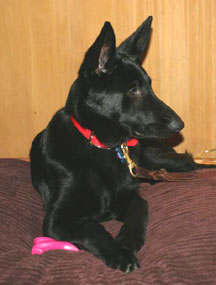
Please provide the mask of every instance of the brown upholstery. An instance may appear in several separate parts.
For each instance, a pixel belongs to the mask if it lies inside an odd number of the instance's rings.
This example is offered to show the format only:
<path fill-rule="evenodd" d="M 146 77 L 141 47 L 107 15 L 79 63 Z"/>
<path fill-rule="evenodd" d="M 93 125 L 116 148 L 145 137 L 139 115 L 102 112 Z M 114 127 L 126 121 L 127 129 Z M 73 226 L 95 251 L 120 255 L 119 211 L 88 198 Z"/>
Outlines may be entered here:
<path fill-rule="evenodd" d="M 0 159 L 0 219 L 1 223 L 0 230 L 0 284 L 56 284 L 60 285 L 65 284 L 95 284 L 127 284 L 132 285 L 147 284 L 168 284 L 172 285 L 181 284 L 216 284 L 216 169 L 199 171 L 199 181 L 162 183 L 154 185 L 144 184 L 140 185 L 140 195 L 149 202 L 150 216 L 146 244 L 138 254 L 141 268 L 128 275 L 116 270 L 109 269 L 99 260 L 89 253 L 83 252 L 50 251 L 40 255 L 31 256 L 30 254 L 33 238 L 42 235 L 41 231 L 43 216 L 41 198 L 32 188 L 30 178 L 29 163 L 13 159 Z M 116 234 L 121 224 L 115 221 L 105 223 L 108 232 Z"/>

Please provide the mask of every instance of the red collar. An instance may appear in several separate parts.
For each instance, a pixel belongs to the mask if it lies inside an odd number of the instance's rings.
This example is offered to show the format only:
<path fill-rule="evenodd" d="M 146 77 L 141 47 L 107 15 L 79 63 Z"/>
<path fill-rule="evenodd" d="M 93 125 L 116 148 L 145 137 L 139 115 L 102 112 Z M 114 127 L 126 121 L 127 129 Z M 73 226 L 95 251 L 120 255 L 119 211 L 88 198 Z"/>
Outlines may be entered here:
<path fill-rule="evenodd" d="M 108 149 L 109 147 L 101 143 L 93 133 L 91 130 L 84 128 L 77 122 L 73 116 L 71 116 L 71 119 L 74 125 L 83 135 L 86 138 L 90 141 L 90 143 L 99 148 L 101 148 Z M 126 142 L 127 146 L 136 146 L 138 142 L 138 140 L 136 139 L 131 139 Z"/>

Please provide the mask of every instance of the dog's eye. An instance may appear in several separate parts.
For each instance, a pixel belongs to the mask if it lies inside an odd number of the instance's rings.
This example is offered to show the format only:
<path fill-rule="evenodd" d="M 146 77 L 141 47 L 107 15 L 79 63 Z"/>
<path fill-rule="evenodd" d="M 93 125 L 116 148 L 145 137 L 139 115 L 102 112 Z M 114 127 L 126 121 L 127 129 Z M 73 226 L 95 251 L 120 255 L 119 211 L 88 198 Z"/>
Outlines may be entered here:
<path fill-rule="evenodd" d="M 134 87 L 132 88 L 128 91 L 128 95 L 131 96 L 136 96 L 140 95 L 140 88 L 138 87 Z"/>

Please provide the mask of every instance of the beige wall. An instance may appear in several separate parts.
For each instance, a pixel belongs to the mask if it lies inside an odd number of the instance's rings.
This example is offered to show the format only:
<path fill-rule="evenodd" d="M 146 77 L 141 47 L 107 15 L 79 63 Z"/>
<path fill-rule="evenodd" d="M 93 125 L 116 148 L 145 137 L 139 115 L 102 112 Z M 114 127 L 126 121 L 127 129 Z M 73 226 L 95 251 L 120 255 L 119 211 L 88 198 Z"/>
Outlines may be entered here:
<path fill-rule="evenodd" d="M 182 133 L 185 141 L 176 148 L 180 151 L 187 150 L 196 154 L 207 148 L 216 147 L 216 0 L 210 0 L 0 0 L 0 9 L 1 13 L 0 22 L 0 157 L 27 157 L 32 139 L 48 122 L 55 111 L 64 105 L 69 88 L 75 78 L 84 53 L 89 46 L 95 39 L 105 20 L 111 21 L 117 36 L 117 42 L 121 41 L 133 31 L 149 14 L 154 16 L 152 37 L 147 57 L 143 64 L 153 79 L 153 87 L 157 95 L 177 111 L 182 117 L 185 122 L 186 126 Z"/>

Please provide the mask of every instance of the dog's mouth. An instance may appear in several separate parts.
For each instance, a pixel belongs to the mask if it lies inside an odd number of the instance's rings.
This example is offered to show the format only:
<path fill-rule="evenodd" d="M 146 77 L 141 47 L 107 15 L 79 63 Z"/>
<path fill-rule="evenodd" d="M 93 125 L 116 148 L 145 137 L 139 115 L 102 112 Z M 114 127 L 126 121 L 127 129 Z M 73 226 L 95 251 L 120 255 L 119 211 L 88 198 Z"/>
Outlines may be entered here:
<path fill-rule="evenodd" d="M 174 132 L 169 130 L 170 129 L 164 130 L 161 133 L 161 129 L 157 131 L 154 131 L 154 129 L 149 130 L 147 127 L 146 130 L 143 132 L 135 130 L 132 132 L 132 136 L 137 139 L 155 139 L 153 138 L 162 139 L 167 138 L 176 133 L 180 131 L 178 131 Z"/>
<path fill-rule="evenodd" d="M 144 134 L 137 131 L 133 131 L 133 137 L 139 139 L 144 138 Z"/>

